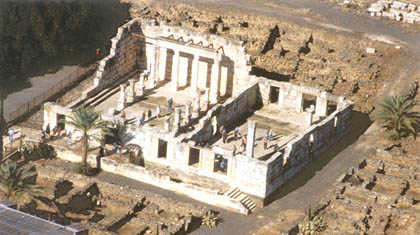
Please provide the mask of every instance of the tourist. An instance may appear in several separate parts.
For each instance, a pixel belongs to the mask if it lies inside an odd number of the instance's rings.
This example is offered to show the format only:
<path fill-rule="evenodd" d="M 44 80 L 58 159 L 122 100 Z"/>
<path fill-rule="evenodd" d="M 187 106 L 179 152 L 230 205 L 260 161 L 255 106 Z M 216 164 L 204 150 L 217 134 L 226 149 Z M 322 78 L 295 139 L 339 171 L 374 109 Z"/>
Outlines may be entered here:
<path fill-rule="evenodd" d="M 121 146 L 119 145 L 117 145 L 116 152 L 117 155 L 120 155 L 121 153 Z"/>
<path fill-rule="evenodd" d="M 145 121 L 145 112 L 142 112 L 139 122 L 139 127 L 142 127 L 144 125 Z"/>
<path fill-rule="evenodd" d="M 158 105 L 156 110 L 157 114 L 157 118 L 160 118 L 161 110 L 161 109 L 160 105 Z"/>
<path fill-rule="evenodd" d="M 98 48 L 96 50 L 96 55 L 99 56 L 101 52 L 101 50 L 102 49 Z"/>
<path fill-rule="evenodd" d="M 8 132 L 9 137 L 9 141 L 12 142 L 14 141 L 14 136 L 15 132 L 11 127 L 10 130 Z"/>
<path fill-rule="evenodd" d="M 234 139 L 237 140 L 239 136 L 239 128 L 237 127 L 235 127 L 234 132 Z"/>
<path fill-rule="evenodd" d="M 151 120 L 152 116 L 152 111 L 149 109 L 147 112 L 147 120 Z"/>
<path fill-rule="evenodd" d="M 220 162 L 220 167 L 222 171 L 225 171 L 226 164 L 224 159 L 223 158 Z"/>
<path fill-rule="evenodd" d="M 245 150 L 245 145 L 242 143 L 239 149 L 239 152 L 242 154 Z"/>
<path fill-rule="evenodd" d="M 266 137 L 265 136 L 263 140 L 264 142 L 264 150 L 267 150 L 268 142 L 268 138 Z"/>
<path fill-rule="evenodd" d="M 173 100 L 174 99 L 170 98 L 168 100 L 168 107 L 169 111 L 172 111 Z"/>
<path fill-rule="evenodd" d="M 60 137 L 61 135 L 61 127 L 58 127 L 57 130 L 57 136 Z"/>
<path fill-rule="evenodd" d="M 271 141 L 272 133 L 271 128 L 268 128 L 266 132 L 267 141 L 270 142 Z"/>

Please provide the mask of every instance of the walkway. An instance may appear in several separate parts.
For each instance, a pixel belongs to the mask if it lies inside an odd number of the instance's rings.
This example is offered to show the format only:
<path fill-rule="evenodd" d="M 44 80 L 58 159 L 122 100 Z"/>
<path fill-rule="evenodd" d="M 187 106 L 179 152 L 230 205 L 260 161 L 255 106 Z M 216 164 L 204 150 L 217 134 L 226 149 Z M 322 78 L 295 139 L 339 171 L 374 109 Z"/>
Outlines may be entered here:
<path fill-rule="evenodd" d="M 29 79 L 31 87 L 22 90 L 11 94 L 6 97 L 4 105 L 5 107 L 5 117 L 7 117 L 9 113 L 13 112 L 23 105 L 37 97 L 41 94 L 43 94 L 52 87 L 68 77 L 68 76 L 79 68 L 79 66 L 62 66 L 64 67 L 55 73 L 51 74 L 47 74 L 40 76 L 34 77 Z"/>

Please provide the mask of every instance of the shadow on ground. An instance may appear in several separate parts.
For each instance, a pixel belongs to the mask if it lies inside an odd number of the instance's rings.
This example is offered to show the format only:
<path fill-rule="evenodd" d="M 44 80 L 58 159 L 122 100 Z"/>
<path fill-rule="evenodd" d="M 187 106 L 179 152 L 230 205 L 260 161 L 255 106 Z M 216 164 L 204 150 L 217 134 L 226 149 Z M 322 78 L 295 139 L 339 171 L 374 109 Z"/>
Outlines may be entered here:
<path fill-rule="evenodd" d="M 298 174 L 288 181 L 275 192 L 268 197 L 267 204 L 269 204 L 283 197 L 302 186 L 314 176 L 316 172 L 320 170 L 330 162 L 334 157 L 356 141 L 368 128 L 372 123 L 368 115 L 357 111 L 353 111 L 352 118 L 352 128 L 350 134 L 344 137 L 338 142 L 331 147 L 302 169 Z"/>

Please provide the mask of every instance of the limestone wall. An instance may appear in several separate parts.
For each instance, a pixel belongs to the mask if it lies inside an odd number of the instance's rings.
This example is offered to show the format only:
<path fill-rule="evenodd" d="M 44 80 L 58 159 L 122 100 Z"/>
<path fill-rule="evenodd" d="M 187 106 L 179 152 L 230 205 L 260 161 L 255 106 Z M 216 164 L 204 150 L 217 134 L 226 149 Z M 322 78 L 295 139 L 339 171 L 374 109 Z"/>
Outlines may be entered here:
<path fill-rule="evenodd" d="M 289 179 L 298 173 L 306 165 L 322 153 L 326 151 L 342 137 L 349 133 L 351 129 L 351 116 L 353 107 L 352 103 L 344 108 L 336 111 L 318 124 L 312 126 L 303 133 L 289 142 L 285 148 L 281 150 L 282 154 L 276 158 L 272 157 L 268 162 L 267 179 L 267 188 L 266 195 L 268 195 L 277 189 Z"/>
<path fill-rule="evenodd" d="M 200 124 L 196 131 L 191 133 L 186 136 L 196 142 L 202 142 L 202 141 L 210 139 L 212 135 L 212 121 L 216 118 L 218 127 L 223 126 L 221 125 L 227 126 L 233 121 L 239 118 L 244 115 L 244 114 L 253 110 L 258 101 L 257 95 L 258 93 L 258 84 L 254 83 L 254 84 L 249 85 L 240 92 L 237 97 L 233 97 L 228 99 L 225 103 L 217 105 L 208 111 L 207 115 L 200 120 Z"/>
<path fill-rule="evenodd" d="M 96 73 L 93 86 L 83 92 L 82 97 L 78 100 L 68 105 L 67 107 L 72 108 L 80 104 L 84 100 L 97 94 L 113 82 L 118 79 L 138 68 L 137 64 L 140 56 L 143 56 L 140 54 L 141 48 L 145 46 L 139 42 L 139 38 L 132 36 L 130 32 L 139 32 L 141 31 L 139 19 L 134 19 L 118 28 L 116 36 L 111 39 L 111 47 L 109 55 L 102 59 Z"/>
<path fill-rule="evenodd" d="M 141 28 L 144 35 L 147 36 L 146 42 L 157 44 L 158 37 L 164 37 L 173 39 L 182 42 L 187 42 L 193 45 L 206 48 L 215 49 L 222 54 L 221 71 L 221 96 L 225 93 L 231 94 L 233 96 L 237 95 L 242 90 L 249 85 L 248 80 L 249 73 L 251 69 L 250 62 L 250 55 L 246 55 L 246 48 L 243 41 L 226 38 L 221 36 L 194 31 L 175 26 L 169 26 L 162 24 L 158 25 L 152 20 L 142 20 Z M 166 73 L 165 78 L 168 79 L 168 72 L 170 71 L 171 65 L 170 61 L 167 61 L 166 66 Z M 202 56 L 201 60 L 214 60 L 211 56 L 206 57 L 205 53 L 200 56 Z M 184 66 L 180 66 L 180 73 L 182 78 L 183 70 L 188 67 Z M 161 54 L 159 57 L 159 61 L 163 63 L 164 59 Z M 209 69 L 204 73 L 199 74 L 205 74 L 209 73 L 211 69 Z M 192 52 L 188 50 L 181 52 L 188 53 Z M 205 69 L 201 65 L 200 69 Z M 167 58 L 172 59 L 169 55 Z M 149 58 L 153 58 L 152 54 Z M 200 85 L 202 88 L 203 84 Z"/>

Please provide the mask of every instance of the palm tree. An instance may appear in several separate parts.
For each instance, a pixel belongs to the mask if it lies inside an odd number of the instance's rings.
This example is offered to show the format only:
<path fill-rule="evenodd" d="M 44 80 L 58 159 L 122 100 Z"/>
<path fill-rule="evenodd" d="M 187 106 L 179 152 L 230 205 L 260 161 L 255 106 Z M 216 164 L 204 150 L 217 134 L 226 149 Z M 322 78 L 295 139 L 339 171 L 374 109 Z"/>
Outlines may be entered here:
<path fill-rule="evenodd" d="M 109 135 L 113 135 L 107 127 L 108 124 L 109 123 L 101 119 L 101 115 L 90 108 L 82 107 L 72 111 L 71 117 L 70 115 L 70 120 L 66 120 L 66 124 L 70 125 L 82 132 L 82 149 L 83 153 L 82 158 L 82 165 L 83 167 L 87 166 L 87 157 L 89 145 L 88 142 L 89 138 L 93 138 L 101 141 L 102 134 Z M 102 131 L 102 133 L 99 132 Z"/>
<path fill-rule="evenodd" d="M 382 125 L 389 133 L 389 137 L 396 140 L 406 136 L 410 134 L 416 134 L 416 129 L 419 125 L 420 116 L 418 112 L 412 110 L 415 104 L 413 99 L 406 96 L 393 95 L 395 96 L 386 96 L 380 104 L 378 109 L 373 113 L 372 119 L 379 121 Z"/>
<path fill-rule="evenodd" d="M 39 195 L 40 191 L 40 186 L 30 183 L 30 178 L 37 174 L 36 170 L 32 166 L 25 164 L 19 164 L 14 161 L 8 160 L 0 166 L 0 198 L 7 200 L 16 202 L 18 209 L 23 205 L 32 201 L 35 195 Z"/>

